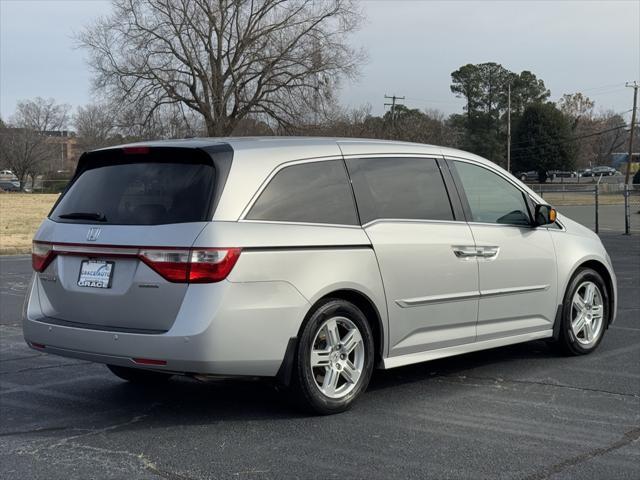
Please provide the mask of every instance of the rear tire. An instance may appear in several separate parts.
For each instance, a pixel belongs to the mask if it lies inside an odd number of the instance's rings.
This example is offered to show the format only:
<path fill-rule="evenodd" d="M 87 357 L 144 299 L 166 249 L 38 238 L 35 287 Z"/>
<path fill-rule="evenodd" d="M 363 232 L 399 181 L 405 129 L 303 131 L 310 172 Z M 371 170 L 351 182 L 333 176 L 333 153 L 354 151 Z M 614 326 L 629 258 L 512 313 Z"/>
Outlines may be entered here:
<path fill-rule="evenodd" d="M 113 374 L 122 379 L 135 384 L 152 384 L 163 383 L 170 379 L 173 375 L 168 373 L 158 372 L 134 368 L 111 365 L 106 365 L 107 367 Z"/>
<path fill-rule="evenodd" d="M 295 367 L 293 385 L 304 406 L 318 414 L 327 415 L 341 412 L 350 408 L 356 400 L 367 388 L 373 369 L 375 348 L 371 328 L 364 314 L 354 305 L 342 299 L 329 299 L 316 307 L 302 329 L 295 359 Z"/>
<path fill-rule="evenodd" d="M 563 301 L 563 307 L 558 345 L 565 354 L 577 356 L 590 353 L 596 349 L 602 340 L 605 331 L 608 326 L 610 316 L 609 305 L 609 293 L 606 284 L 599 273 L 589 268 L 580 268 L 571 280 L 565 294 Z"/>

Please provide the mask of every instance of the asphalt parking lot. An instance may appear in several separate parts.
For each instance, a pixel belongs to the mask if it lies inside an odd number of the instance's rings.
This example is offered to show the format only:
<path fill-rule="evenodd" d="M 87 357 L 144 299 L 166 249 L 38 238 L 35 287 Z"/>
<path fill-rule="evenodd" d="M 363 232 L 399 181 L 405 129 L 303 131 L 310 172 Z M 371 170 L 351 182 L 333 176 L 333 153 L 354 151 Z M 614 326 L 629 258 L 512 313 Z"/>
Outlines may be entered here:
<path fill-rule="evenodd" d="M 624 205 L 599 205 L 599 232 L 603 233 L 624 232 L 625 224 L 625 216 Z M 595 229 L 595 207 L 592 205 L 555 205 L 560 212 L 593 230 Z M 633 204 L 633 208 L 630 209 L 630 232 L 634 234 L 640 233 L 640 204 Z"/>
<path fill-rule="evenodd" d="M 42 354 L 26 348 L 21 336 L 20 309 L 31 272 L 28 256 L 0 257 L 0 479 L 113 479 L 320 478 L 441 478 L 559 479 L 563 478 L 640 479 L 640 237 L 606 233 L 603 239 L 613 259 L 618 278 L 619 292 L 618 321 L 607 333 L 597 353 L 582 358 L 561 357 L 544 342 L 534 342 L 375 373 L 367 393 L 351 412 L 329 417 L 304 416 L 289 404 L 286 395 L 264 382 L 224 380 L 206 384 L 179 378 L 160 388 L 139 388 L 123 383 L 100 365 Z"/>

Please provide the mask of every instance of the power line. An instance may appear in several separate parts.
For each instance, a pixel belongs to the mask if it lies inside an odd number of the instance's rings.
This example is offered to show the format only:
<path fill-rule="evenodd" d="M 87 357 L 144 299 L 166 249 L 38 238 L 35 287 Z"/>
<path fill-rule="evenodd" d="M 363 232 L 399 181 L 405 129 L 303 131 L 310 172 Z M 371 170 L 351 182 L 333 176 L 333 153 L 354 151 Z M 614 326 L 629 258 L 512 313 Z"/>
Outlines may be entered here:
<path fill-rule="evenodd" d="M 511 143 L 512 147 L 514 146 L 515 145 L 521 145 L 530 143 L 530 141 L 528 140 L 522 140 L 520 141 Z M 591 135 L 595 134 L 606 133 L 611 130 L 603 130 L 601 131 L 591 132 L 585 135 Z M 628 126 L 625 122 L 625 124 L 618 125 L 611 128 L 613 129 L 628 128 Z M 617 112 L 613 114 L 613 116 L 617 115 L 621 116 L 626 113 L 632 112 L 632 109 L 626 111 L 617 113 Z M 579 139 L 583 137 L 581 136 L 577 137 L 574 138 Z M 514 149 L 512 148 L 512 152 Z"/>
<path fill-rule="evenodd" d="M 390 103 L 384 103 L 384 106 L 390 106 L 392 129 L 395 125 L 395 109 L 397 100 L 404 100 L 405 98 L 404 96 L 400 97 L 395 95 L 389 96 L 385 94 L 384 97 L 386 99 L 390 99 L 393 101 Z M 402 104 L 397 104 L 400 105 L 405 106 Z"/>
<path fill-rule="evenodd" d="M 589 91 L 604 89 L 607 89 L 615 87 L 622 87 L 624 83 L 619 82 L 614 84 L 603 85 L 595 87 L 591 87 L 577 90 L 582 92 Z"/>
<path fill-rule="evenodd" d="M 617 130 L 624 129 L 628 127 L 626 124 L 615 127 L 575 137 L 571 137 L 554 142 L 550 142 L 540 143 L 533 145 L 512 149 L 512 152 L 517 151 L 525 150 L 529 150 L 545 146 L 555 145 L 559 145 L 561 144 L 592 137 L 597 136 Z"/>
<path fill-rule="evenodd" d="M 414 97 L 406 97 L 407 100 L 414 101 L 432 103 L 437 103 L 455 105 L 459 105 L 464 104 L 464 101 L 457 101 L 437 100 L 429 99 Z"/>

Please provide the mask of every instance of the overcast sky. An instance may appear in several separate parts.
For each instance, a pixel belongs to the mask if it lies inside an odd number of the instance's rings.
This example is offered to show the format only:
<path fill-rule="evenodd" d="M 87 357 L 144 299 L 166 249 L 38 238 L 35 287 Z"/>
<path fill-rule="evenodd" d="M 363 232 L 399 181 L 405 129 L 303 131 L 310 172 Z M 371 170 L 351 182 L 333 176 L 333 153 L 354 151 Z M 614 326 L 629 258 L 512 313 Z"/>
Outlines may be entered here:
<path fill-rule="evenodd" d="M 450 92 L 450 73 L 463 64 L 494 61 L 513 71 L 530 70 L 546 82 L 554 101 L 564 93 L 581 91 L 596 101 L 596 108 L 625 112 L 625 119 L 630 117 L 632 90 L 623 86 L 626 81 L 640 80 L 640 0 L 614 1 L 426 1 L 372 0 L 364 3 L 367 20 L 361 29 L 352 39 L 354 45 L 364 47 L 369 57 L 359 80 L 344 85 L 340 95 L 344 104 L 355 106 L 370 103 L 375 114 L 383 113 L 384 94 L 405 96 L 404 104 L 413 108 L 436 108 L 448 113 L 461 112 L 463 103 Z M 83 50 L 75 49 L 72 34 L 97 16 L 109 13 L 109 2 L 100 0 L 0 0 L 0 113 L 4 119 L 14 111 L 17 100 L 43 96 L 76 106 L 91 102 L 90 75 Z"/>

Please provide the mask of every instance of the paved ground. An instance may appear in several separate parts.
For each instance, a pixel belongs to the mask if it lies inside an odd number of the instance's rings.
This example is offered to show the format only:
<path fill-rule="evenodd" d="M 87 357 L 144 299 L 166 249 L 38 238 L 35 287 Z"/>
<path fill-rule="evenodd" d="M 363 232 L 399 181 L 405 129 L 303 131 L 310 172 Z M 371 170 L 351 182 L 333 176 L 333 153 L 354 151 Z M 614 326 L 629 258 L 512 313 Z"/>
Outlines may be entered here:
<path fill-rule="evenodd" d="M 599 231 L 608 233 L 615 232 L 624 232 L 625 221 L 624 218 L 624 205 L 599 205 Z M 561 213 L 593 230 L 595 229 L 595 205 L 572 205 L 570 206 L 556 205 L 556 207 Z M 630 229 L 632 233 L 640 233 L 640 204 L 633 204 L 630 210 Z"/>
<path fill-rule="evenodd" d="M 603 237 L 614 260 L 620 287 L 619 318 L 595 354 L 580 358 L 559 357 L 543 342 L 534 342 L 383 372 L 377 372 L 366 395 L 351 412 L 331 417 L 302 416 L 287 403 L 286 396 L 265 383 L 229 381 L 205 384 L 181 378 L 160 389 L 138 389 L 119 381 L 99 365 L 40 354 L 26 348 L 21 337 L 19 310 L 30 273 L 27 257 L 0 257 L 0 388 L 0 479 L 165 479 L 176 480 L 220 478 L 404 478 L 603 479 L 640 479 L 640 248 L 638 238 L 613 235 Z"/>

